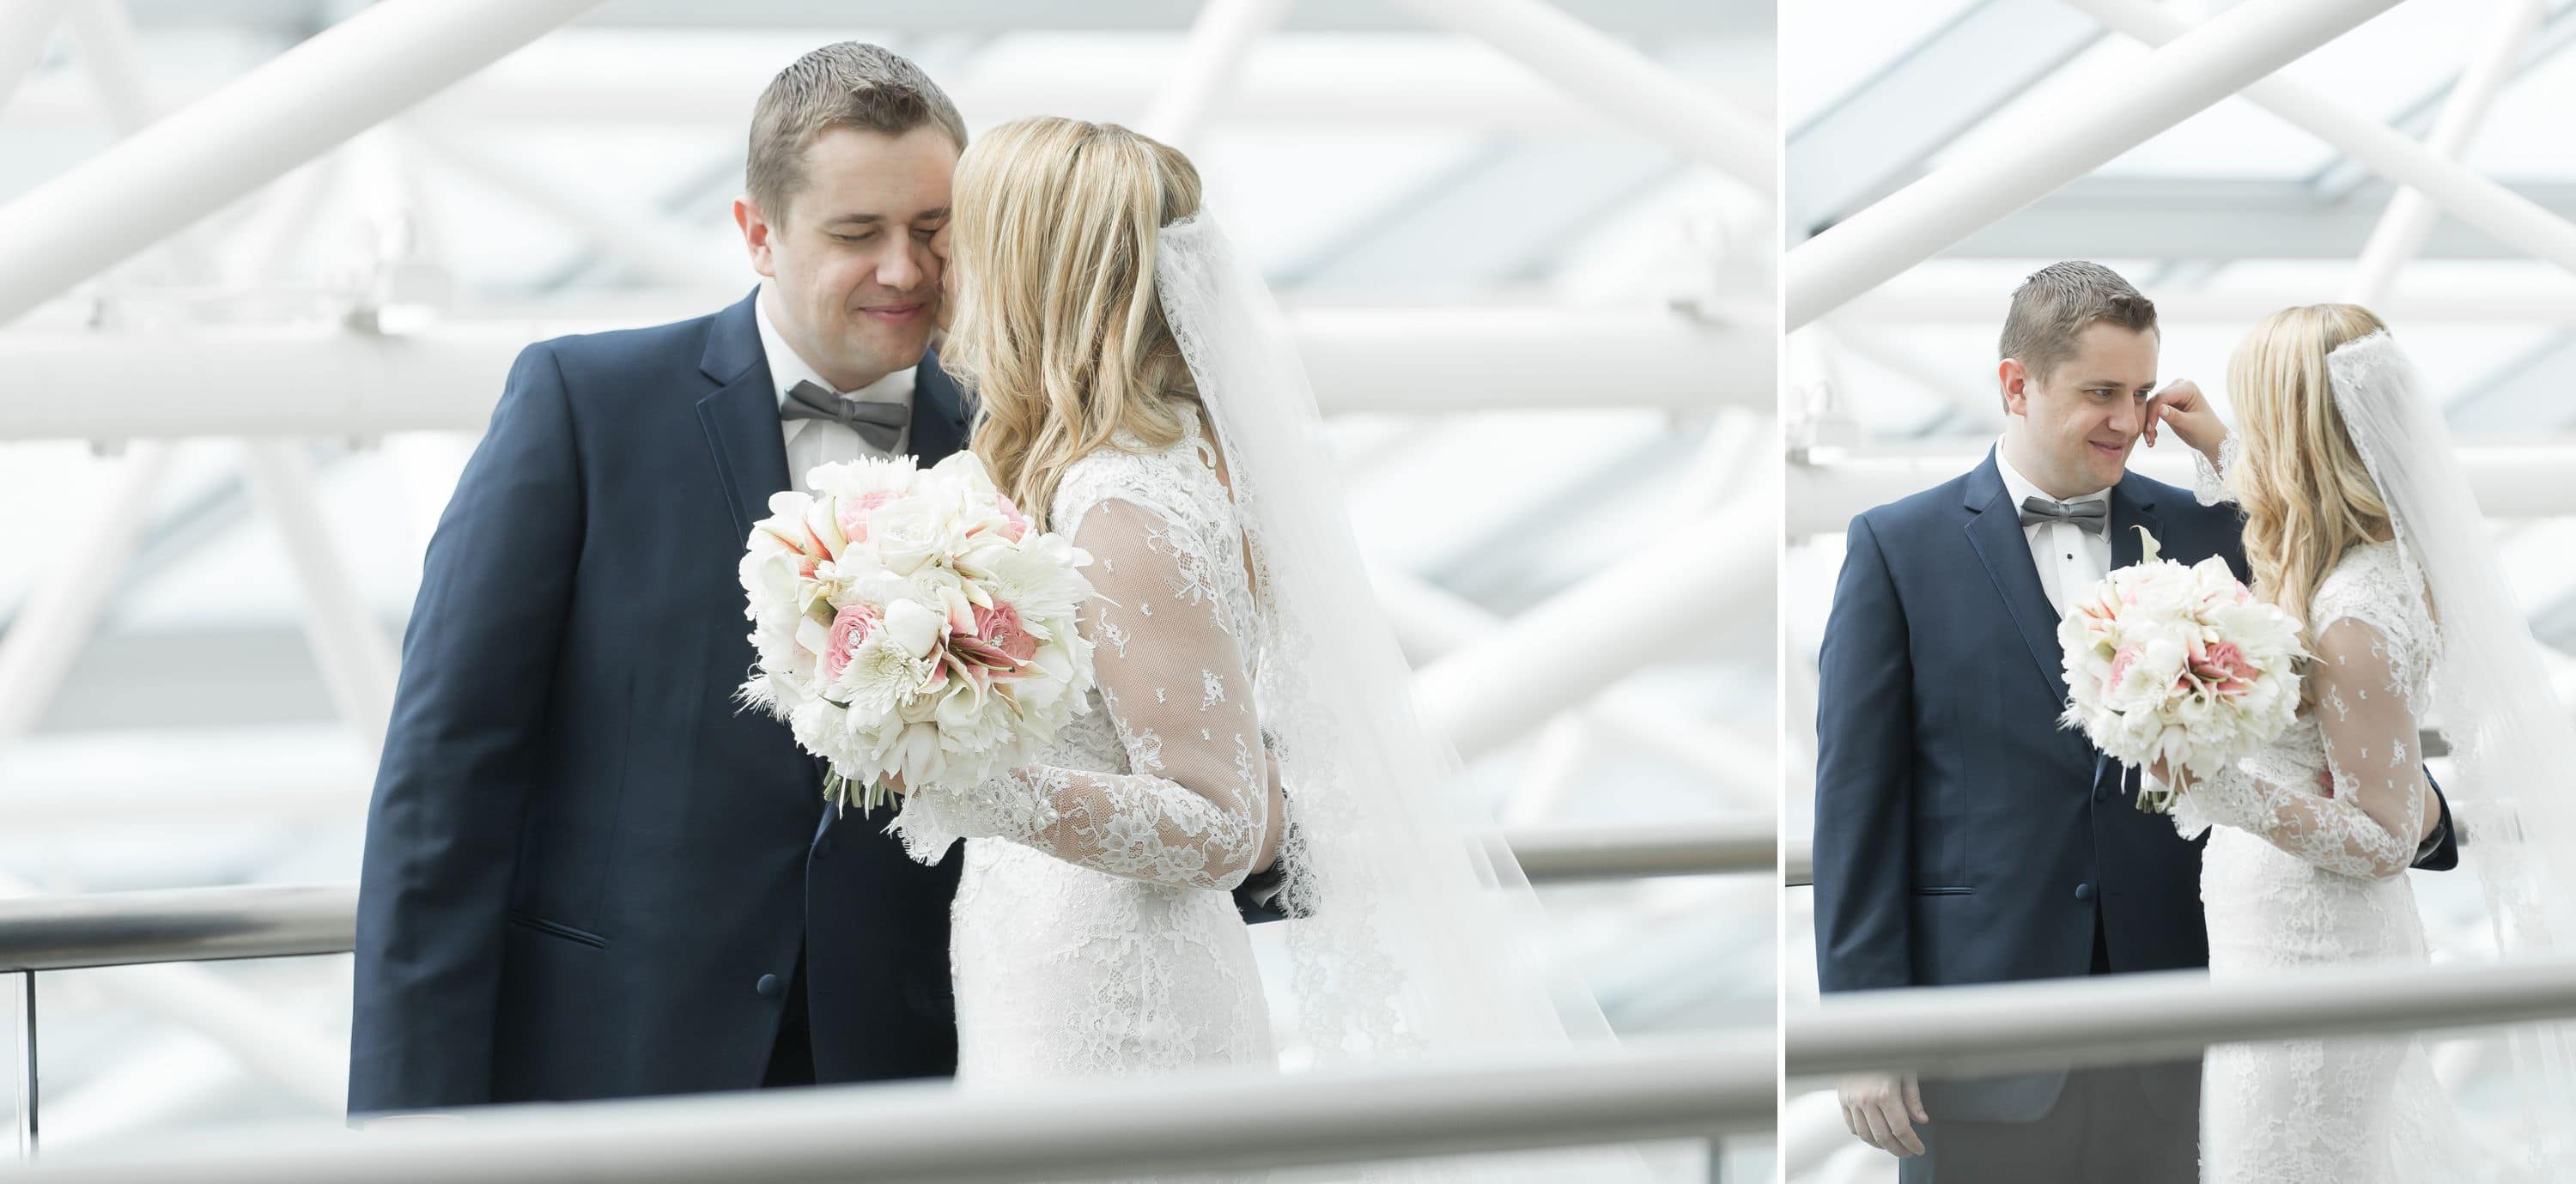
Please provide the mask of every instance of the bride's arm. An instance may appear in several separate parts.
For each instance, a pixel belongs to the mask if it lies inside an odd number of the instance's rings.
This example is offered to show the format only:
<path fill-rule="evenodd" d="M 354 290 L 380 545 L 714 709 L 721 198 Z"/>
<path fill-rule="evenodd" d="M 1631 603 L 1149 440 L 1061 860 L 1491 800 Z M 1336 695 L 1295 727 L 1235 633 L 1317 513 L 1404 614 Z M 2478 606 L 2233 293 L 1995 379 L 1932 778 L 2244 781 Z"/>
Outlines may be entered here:
<path fill-rule="evenodd" d="M 2210 820 L 2253 832 L 2284 851 L 2322 869 L 2358 877 L 2381 878 L 2398 875 L 2411 865 L 2428 828 L 2431 793 L 2415 743 L 2419 733 L 2401 676 L 2382 631 L 2358 618 L 2342 617 L 2328 624 L 2318 638 L 2318 655 L 2310 674 L 2316 688 L 2315 707 L 2335 794 L 2330 798 L 2264 781 L 2236 768 L 2190 784 L 2185 793 Z"/>
<path fill-rule="evenodd" d="M 956 836 L 1000 836 L 1082 866 L 1125 877 L 1184 887 L 1229 890 L 1275 854 L 1279 798 L 1272 761 L 1263 743 L 1242 643 L 1224 627 L 1215 559 L 1150 508 L 1113 498 L 1085 513 L 1073 542 L 1095 558 L 1088 574 L 1098 594 L 1081 610 L 1080 629 L 1093 643 L 1099 689 L 1134 772 L 1121 774 L 1028 764 L 969 790 L 926 790 L 910 795 L 897 825 L 915 840 L 915 855 L 934 856 Z"/>

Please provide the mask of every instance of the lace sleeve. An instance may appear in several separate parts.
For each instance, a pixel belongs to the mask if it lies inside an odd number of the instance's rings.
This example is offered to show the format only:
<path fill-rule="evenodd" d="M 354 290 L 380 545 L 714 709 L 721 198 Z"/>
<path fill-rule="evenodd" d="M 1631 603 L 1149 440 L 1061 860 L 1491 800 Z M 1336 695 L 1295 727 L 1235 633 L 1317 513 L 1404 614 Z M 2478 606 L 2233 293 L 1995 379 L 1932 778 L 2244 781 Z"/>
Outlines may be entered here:
<path fill-rule="evenodd" d="M 2280 849 L 2322 869 L 2356 877 L 2379 878 L 2398 875 L 2411 865 L 2425 830 L 2430 792 L 2414 742 L 2418 732 L 2404 677 L 2384 632 L 2357 617 L 2341 617 L 2328 624 L 2318 637 L 2315 709 L 2335 795 L 2329 798 L 2300 787 L 2279 786 L 2234 767 L 2185 791 L 2209 820 L 2253 832 Z"/>
<path fill-rule="evenodd" d="M 2215 463 L 2204 453 L 2196 449 L 2191 450 L 2195 468 L 2194 494 L 2199 504 L 2212 507 L 2232 499 L 2227 487 L 2226 476 L 2237 464 L 2241 452 L 2237 434 L 2230 432 L 2221 441 L 2218 458 Z"/>
<path fill-rule="evenodd" d="M 1099 690 L 1134 772 L 1121 775 L 1047 765 L 1025 765 L 963 793 L 929 790 L 908 801 L 899 828 L 934 835 L 941 849 L 947 837 L 998 836 L 1079 865 L 1124 877 L 1183 887 L 1227 890 L 1245 880 L 1265 846 L 1272 778 L 1242 647 L 1229 632 L 1218 596 L 1206 580 L 1217 567 L 1204 545 L 1163 515 L 1123 498 L 1099 502 L 1082 516 L 1073 541 L 1096 560 L 1088 572 L 1098 594 L 1083 609 L 1080 626 L 1093 643 Z"/>

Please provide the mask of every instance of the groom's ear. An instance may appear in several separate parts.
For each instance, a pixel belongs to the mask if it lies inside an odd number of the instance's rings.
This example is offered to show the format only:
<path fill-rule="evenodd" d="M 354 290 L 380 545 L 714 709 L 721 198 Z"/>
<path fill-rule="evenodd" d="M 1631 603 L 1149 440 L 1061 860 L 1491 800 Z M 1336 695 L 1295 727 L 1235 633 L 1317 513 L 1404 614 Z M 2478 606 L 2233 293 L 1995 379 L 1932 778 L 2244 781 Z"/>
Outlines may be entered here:
<path fill-rule="evenodd" d="M 2005 409 L 2009 415 L 2021 416 L 2027 414 L 2026 407 L 2029 377 L 2026 367 L 2017 359 L 2005 358 L 1999 363 L 1998 376 Z"/>
<path fill-rule="evenodd" d="M 749 257 L 757 273 L 765 277 L 774 277 L 775 272 L 771 249 L 771 235 L 774 229 L 758 208 L 747 198 L 736 198 L 732 204 L 734 218 L 743 235 Z"/>

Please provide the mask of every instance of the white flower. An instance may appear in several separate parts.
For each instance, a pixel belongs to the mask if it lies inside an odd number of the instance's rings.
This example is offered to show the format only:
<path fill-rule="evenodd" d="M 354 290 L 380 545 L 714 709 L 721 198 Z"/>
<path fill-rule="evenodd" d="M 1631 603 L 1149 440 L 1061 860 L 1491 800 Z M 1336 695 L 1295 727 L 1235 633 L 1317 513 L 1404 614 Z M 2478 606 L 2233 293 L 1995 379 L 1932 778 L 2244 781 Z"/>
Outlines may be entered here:
<path fill-rule="evenodd" d="M 927 658 L 942 635 L 946 621 L 946 614 L 928 607 L 916 600 L 904 599 L 895 601 L 885 606 L 882 636 L 889 637 L 896 648 L 915 659 Z"/>

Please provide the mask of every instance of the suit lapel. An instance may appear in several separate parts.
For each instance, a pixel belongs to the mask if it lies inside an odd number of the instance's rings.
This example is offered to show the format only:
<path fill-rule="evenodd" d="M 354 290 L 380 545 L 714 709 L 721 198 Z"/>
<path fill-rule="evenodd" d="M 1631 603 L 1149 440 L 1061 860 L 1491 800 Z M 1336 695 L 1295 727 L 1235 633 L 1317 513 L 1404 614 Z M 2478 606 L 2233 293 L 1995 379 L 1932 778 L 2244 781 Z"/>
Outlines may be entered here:
<path fill-rule="evenodd" d="M 700 370 L 721 386 L 696 404 L 728 509 L 735 520 L 737 540 L 747 539 L 755 523 L 767 516 L 770 495 L 791 488 L 775 388 L 760 343 L 752 305 L 755 295 L 715 315 Z"/>
<path fill-rule="evenodd" d="M 2019 519 L 1991 453 L 1983 464 L 1969 476 L 1964 505 L 1974 514 L 1965 525 L 1966 534 L 2008 610 L 2028 650 L 2056 701 L 2063 703 L 2068 694 L 2063 675 L 2061 648 L 2055 638 L 2059 618 L 2047 599 Z"/>
<path fill-rule="evenodd" d="M 971 413 L 967 397 L 941 366 L 935 350 L 927 353 L 916 371 L 913 407 L 913 426 L 909 442 L 910 453 L 922 467 L 931 466 L 965 446 Z"/>

